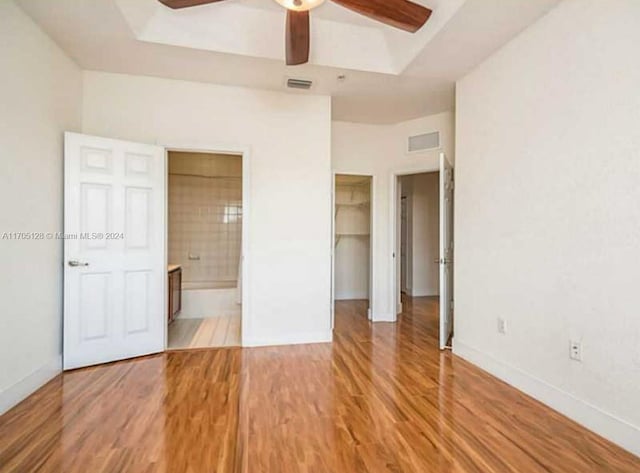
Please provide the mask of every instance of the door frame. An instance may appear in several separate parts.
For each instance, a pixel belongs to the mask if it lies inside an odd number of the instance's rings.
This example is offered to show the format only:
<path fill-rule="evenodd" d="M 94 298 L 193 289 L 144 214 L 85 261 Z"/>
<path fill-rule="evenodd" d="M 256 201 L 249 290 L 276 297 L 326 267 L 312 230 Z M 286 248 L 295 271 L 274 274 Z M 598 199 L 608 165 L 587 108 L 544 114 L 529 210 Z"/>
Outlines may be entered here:
<path fill-rule="evenodd" d="M 369 261 L 369 304 L 367 316 L 370 321 L 373 321 L 373 317 L 375 304 L 375 266 L 374 261 L 375 257 L 376 225 L 376 214 L 375 210 L 376 198 L 375 186 L 376 180 L 376 176 L 365 172 L 332 170 L 331 176 L 332 180 L 331 187 L 331 253 L 331 289 L 330 293 L 331 321 L 331 331 L 335 326 L 335 229 L 336 223 L 335 200 L 335 183 L 337 175 L 344 175 L 368 177 L 371 179 L 370 186 L 370 224 L 369 247 L 370 252 Z"/>
<path fill-rule="evenodd" d="M 164 142 L 159 145 L 165 148 L 164 159 L 165 187 L 164 191 L 165 217 L 164 254 L 164 267 L 168 267 L 168 245 L 169 241 L 168 232 L 169 225 L 168 204 L 168 162 L 169 152 L 183 152 L 209 154 L 223 154 L 240 156 L 242 160 L 242 238 L 241 247 L 242 269 L 241 328 L 241 346 L 246 346 L 245 341 L 251 338 L 252 321 L 250 317 L 250 310 L 249 300 L 251 267 L 250 246 L 250 216 L 251 212 L 250 201 L 250 180 L 251 146 L 220 142 L 207 143 L 186 141 L 184 142 Z M 166 271 L 163 297 L 165 310 L 163 315 L 165 319 L 168 312 L 168 274 Z M 164 329 L 164 346 L 166 351 L 168 347 L 168 325 L 165 320 Z"/>
<path fill-rule="evenodd" d="M 409 215 L 406 215 L 404 223 L 402 217 L 403 211 L 402 207 L 405 206 L 405 210 L 404 213 L 407 213 L 409 203 L 410 205 L 409 199 L 402 196 L 403 189 L 401 184 L 400 189 L 400 233 L 398 233 L 400 240 L 399 246 L 400 250 L 399 254 L 400 260 L 400 291 L 408 292 L 411 290 L 413 279 L 412 271 L 408 271 L 412 268 L 412 255 L 409 255 L 409 249 L 411 248 L 412 238 L 409 238 L 409 235 L 412 231 L 412 224 L 409 223 Z M 402 250 L 403 243 L 405 246 L 405 252 L 403 255 Z M 403 223 L 405 227 L 403 231 Z M 402 281 L 404 277 L 404 285 Z"/>
<path fill-rule="evenodd" d="M 440 172 L 439 157 L 442 153 L 438 153 L 438 161 L 432 164 L 427 163 L 423 164 L 392 169 L 390 179 L 390 211 L 389 240 L 391 244 L 389 255 L 389 266 L 391 269 L 391 276 L 389 284 L 389 293 L 391 304 L 392 313 L 391 314 L 391 322 L 397 322 L 397 316 L 402 310 L 401 304 L 400 263 L 400 244 L 401 237 L 400 233 L 401 199 L 399 192 L 401 190 L 400 179 L 403 176 L 424 173 Z"/>

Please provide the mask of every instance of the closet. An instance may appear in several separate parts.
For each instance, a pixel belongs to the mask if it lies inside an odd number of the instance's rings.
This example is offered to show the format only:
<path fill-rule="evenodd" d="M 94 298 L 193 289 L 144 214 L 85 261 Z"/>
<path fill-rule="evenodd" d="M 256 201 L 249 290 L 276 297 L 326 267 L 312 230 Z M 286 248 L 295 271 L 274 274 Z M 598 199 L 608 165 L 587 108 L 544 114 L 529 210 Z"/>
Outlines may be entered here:
<path fill-rule="evenodd" d="M 350 175 L 337 174 L 335 178 L 334 207 L 334 242 L 335 246 L 334 275 L 334 292 L 335 300 L 370 300 L 371 275 L 370 267 L 371 261 L 371 184 L 372 180 L 370 176 Z"/>

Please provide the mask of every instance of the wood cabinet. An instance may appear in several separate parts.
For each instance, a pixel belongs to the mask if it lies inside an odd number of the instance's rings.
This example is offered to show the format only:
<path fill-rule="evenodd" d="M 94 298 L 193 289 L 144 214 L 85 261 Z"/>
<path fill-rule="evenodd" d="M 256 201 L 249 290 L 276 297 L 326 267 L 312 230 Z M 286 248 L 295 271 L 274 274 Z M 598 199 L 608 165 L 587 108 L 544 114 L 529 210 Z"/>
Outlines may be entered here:
<path fill-rule="evenodd" d="M 174 320 L 181 309 L 181 292 L 182 270 L 178 265 L 177 267 L 170 267 L 168 274 L 168 323 L 170 324 Z"/>

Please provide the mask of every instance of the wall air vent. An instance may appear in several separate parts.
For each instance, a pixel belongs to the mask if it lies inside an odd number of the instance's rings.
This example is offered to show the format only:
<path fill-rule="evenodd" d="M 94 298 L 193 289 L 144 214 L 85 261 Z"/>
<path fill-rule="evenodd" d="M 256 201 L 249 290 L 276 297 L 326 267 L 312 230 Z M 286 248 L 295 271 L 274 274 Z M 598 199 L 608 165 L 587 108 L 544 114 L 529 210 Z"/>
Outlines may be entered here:
<path fill-rule="evenodd" d="M 287 87 L 289 88 L 305 90 L 309 90 L 312 86 L 312 81 L 308 80 L 291 78 L 287 78 Z"/>
<path fill-rule="evenodd" d="M 407 143 L 407 153 L 415 153 L 438 149 L 440 148 L 440 134 L 439 130 L 434 132 L 426 133 L 418 135 L 410 136 Z"/>

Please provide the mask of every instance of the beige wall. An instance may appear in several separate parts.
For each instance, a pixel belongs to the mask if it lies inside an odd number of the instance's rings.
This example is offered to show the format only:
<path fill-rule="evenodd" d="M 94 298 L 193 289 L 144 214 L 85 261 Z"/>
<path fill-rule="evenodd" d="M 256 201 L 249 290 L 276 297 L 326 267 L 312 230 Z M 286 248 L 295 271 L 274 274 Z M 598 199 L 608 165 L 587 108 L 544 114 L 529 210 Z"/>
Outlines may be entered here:
<path fill-rule="evenodd" d="M 242 177 L 242 160 L 240 155 L 175 151 L 169 151 L 168 169 L 169 173 L 197 175 L 207 177 Z"/>
<path fill-rule="evenodd" d="M 640 94 L 640 2 L 633 0 L 566 0 L 457 84 L 457 114 L 455 284 L 455 351 L 601 434 L 640 455 L 640 319 L 637 293 L 640 282 Z M 569 359 L 569 340 L 582 342 L 583 362 Z M 497 317 L 507 319 L 507 335 L 497 332 Z"/>
<path fill-rule="evenodd" d="M 242 229 L 242 156 L 199 153 L 168 152 L 168 231 L 169 263 L 181 265 L 183 287 L 197 288 L 236 287 L 239 273 Z"/>
<path fill-rule="evenodd" d="M 2 204 L 0 236 L 13 232 L 53 233 L 62 231 L 63 177 L 63 132 L 80 130 L 82 76 L 77 66 L 11 1 L 3 0 L 0 4 L 0 68 L 3 82 L 0 91 L 0 200 Z M 59 371 L 61 366 L 62 284 L 62 239 L 10 239 L 6 236 L 0 239 L 0 251 L 3 267 L 0 285 L 3 309 L 0 318 L 0 414 Z"/>

